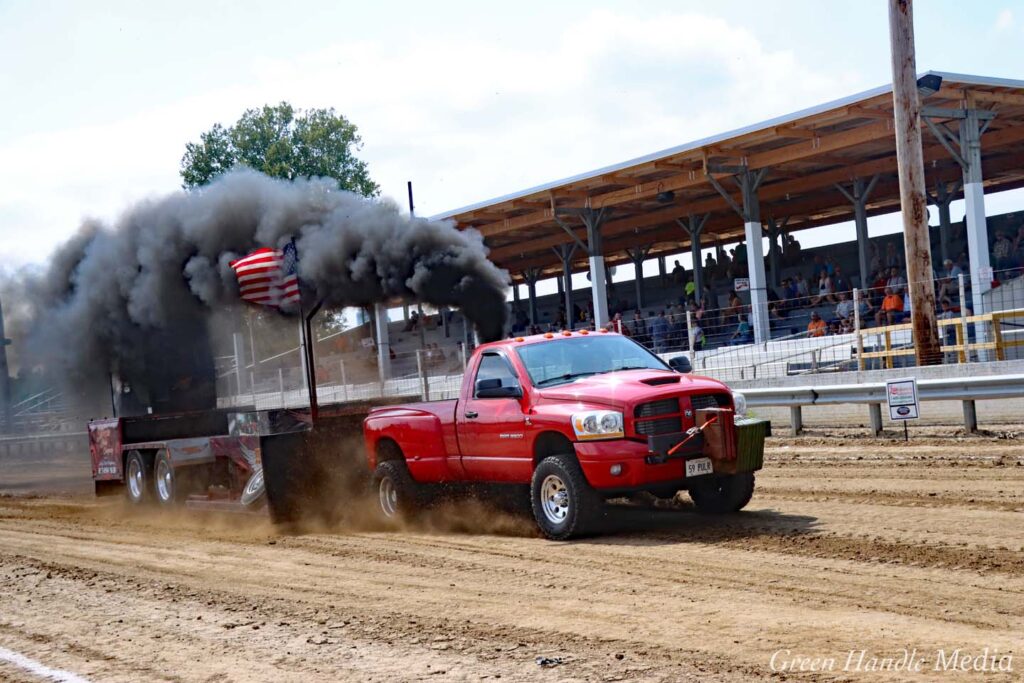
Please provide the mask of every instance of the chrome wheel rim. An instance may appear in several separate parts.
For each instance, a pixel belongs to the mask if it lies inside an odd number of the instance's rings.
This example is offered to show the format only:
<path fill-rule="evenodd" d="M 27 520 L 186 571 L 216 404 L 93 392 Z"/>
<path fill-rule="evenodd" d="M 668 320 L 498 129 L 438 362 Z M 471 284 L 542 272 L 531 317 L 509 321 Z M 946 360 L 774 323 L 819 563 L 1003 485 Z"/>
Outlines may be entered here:
<path fill-rule="evenodd" d="M 173 491 L 173 473 L 170 467 L 165 460 L 161 460 L 157 463 L 156 472 L 156 485 L 158 496 L 162 502 L 170 502 Z"/>
<path fill-rule="evenodd" d="M 136 459 L 131 459 L 128 465 L 127 481 L 130 494 L 133 500 L 140 500 L 142 496 L 144 488 L 144 473 L 140 462 Z"/>
<path fill-rule="evenodd" d="M 398 512 L 397 492 L 391 477 L 384 477 L 380 480 L 379 489 L 379 501 L 380 507 L 384 515 L 389 518 L 395 517 Z"/>
<path fill-rule="evenodd" d="M 565 521 L 570 511 L 570 495 L 562 479 L 555 475 L 549 475 L 543 481 L 541 487 L 541 506 L 547 520 L 554 524 L 559 524 Z"/>

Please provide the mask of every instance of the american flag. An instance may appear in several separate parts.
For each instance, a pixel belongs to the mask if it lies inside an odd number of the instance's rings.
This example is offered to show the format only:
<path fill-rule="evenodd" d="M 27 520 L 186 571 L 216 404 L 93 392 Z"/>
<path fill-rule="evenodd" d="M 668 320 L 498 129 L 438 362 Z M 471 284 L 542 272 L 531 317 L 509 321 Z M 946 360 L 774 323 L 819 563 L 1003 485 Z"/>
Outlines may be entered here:
<path fill-rule="evenodd" d="M 239 285 L 241 298 L 246 301 L 264 305 L 282 307 L 300 302 L 300 295 L 297 274 L 297 253 L 294 241 L 290 241 L 283 249 L 261 248 L 240 259 L 231 262 L 230 266 L 234 269 Z"/>

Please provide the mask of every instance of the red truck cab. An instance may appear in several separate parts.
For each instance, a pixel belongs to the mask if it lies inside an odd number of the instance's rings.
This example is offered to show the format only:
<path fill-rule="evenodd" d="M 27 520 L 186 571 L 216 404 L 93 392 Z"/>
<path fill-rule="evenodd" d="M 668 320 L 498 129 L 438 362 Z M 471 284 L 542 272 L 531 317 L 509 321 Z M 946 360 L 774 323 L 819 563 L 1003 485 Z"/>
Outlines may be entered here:
<path fill-rule="evenodd" d="M 364 420 L 364 438 L 382 515 L 405 514 L 429 501 L 438 484 L 504 484 L 529 486 L 532 512 L 541 530 L 549 538 L 562 539 L 592 531 L 606 499 L 646 491 L 666 498 L 686 488 L 699 508 L 719 512 L 737 511 L 748 503 L 753 491 L 753 472 L 762 467 L 767 422 L 739 417 L 745 411 L 744 400 L 718 380 L 676 372 L 657 356 L 627 337 L 602 330 L 554 333 L 499 341 L 478 347 L 468 363 L 458 399 L 376 408 Z"/>

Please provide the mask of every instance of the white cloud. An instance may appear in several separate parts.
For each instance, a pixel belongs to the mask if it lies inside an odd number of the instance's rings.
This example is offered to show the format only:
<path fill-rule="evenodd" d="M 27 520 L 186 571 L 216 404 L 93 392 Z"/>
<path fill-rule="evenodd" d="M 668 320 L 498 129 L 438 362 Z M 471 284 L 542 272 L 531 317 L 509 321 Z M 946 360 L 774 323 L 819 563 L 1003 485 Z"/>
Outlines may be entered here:
<path fill-rule="evenodd" d="M 998 31 L 1007 31 L 1013 28 L 1014 24 L 1014 18 L 1013 11 L 1008 8 L 1004 8 L 998 15 L 996 21 L 995 26 Z"/>
<path fill-rule="evenodd" d="M 239 75 L 223 89 L 197 95 L 157 109 L 126 112 L 123 119 L 103 126 L 52 131 L 0 146 L 0 236 L 0 257 L 37 261 L 74 230 L 83 214 L 112 218 L 131 201 L 178 187 L 177 166 L 186 143 L 215 121 L 232 122 L 244 108 L 285 99 L 300 107 L 333 106 L 360 126 L 371 171 L 386 193 L 403 198 L 405 180 L 413 180 L 420 214 L 436 213 L 765 119 L 863 88 L 855 72 L 836 75 L 800 62 L 792 50 L 763 45 L 751 32 L 720 19 L 698 14 L 637 15 L 597 11 L 562 31 L 558 40 L 531 50 L 517 42 L 463 36 L 425 36 L 409 43 L 346 42 L 281 61 L 254 61 L 252 73 Z"/>

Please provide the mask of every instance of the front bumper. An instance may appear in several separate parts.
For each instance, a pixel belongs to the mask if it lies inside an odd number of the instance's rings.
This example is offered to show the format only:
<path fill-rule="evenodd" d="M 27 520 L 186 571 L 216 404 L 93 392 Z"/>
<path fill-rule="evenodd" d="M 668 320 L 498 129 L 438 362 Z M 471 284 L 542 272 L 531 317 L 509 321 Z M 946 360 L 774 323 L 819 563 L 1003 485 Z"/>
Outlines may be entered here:
<path fill-rule="evenodd" d="M 596 489 L 627 490 L 641 490 L 674 483 L 685 484 L 685 460 L 705 456 L 703 452 L 696 452 L 692 449 L 681 450 L 676 457 L 660 458 L 646 443 L 625 439 L 603 441 L 575 442 L 576 455 L 587 481 Z M 770 422 L 749 418 L 736 419 L 736 459 L 727 461 L 713 460 L 714 472 L 725 474 L 753 471 L 763 468 L 764 445 L 765 437 L 770 435 Z M 614 476 L 611 471 L 613 465 L 619 465 L 622 471 Z M 686 434 L 679 434 L 677 441 L 683 439 Z"/>

